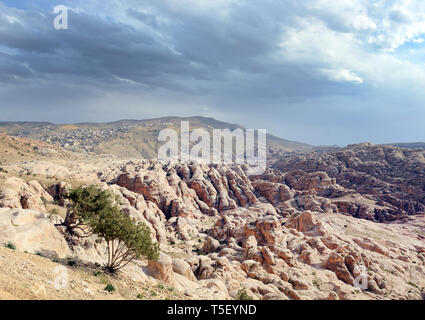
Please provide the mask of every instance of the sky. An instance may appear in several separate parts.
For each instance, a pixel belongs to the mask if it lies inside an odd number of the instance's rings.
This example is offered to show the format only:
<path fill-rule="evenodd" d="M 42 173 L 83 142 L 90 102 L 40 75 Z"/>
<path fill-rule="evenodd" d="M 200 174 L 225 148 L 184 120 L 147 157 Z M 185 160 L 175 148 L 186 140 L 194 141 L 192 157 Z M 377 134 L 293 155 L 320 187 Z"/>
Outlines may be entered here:
<path fill-rule="evenodd" d="M 368 141 L 375 143 L 410 142 L 425 141 L 425 1 L 419 0 L 140 0 L 0 0 L 0 121 L 50 121 L 60 123 L 113 121 L 120 119 L 144 119 L 165 116 L 205 116 L 243 125 L 248 128 L 262 129 L 284 138 L 317 145 L 343 145 Z M 68 30 L 54 29 L 54 7 L 59 5 L 68 7 Z"/>

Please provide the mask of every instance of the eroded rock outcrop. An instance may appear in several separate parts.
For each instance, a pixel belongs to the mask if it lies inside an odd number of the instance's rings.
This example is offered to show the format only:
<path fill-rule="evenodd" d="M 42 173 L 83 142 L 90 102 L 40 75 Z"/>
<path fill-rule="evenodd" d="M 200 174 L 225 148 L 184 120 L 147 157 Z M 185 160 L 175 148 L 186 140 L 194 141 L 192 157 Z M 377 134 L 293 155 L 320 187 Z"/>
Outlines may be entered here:
<path fill-rule="evenodd" d="M 65 239 L 61 233 L 56 229 L 53 223 L 49 218 L 47 214 L 33 210 L 15 209 L 10 209 L 0 208 L 0 244 L 10 243 L 16 246 L 16 248 L 22 251 L 27 251 L 33 253 L 42 253 L 47 254 L 53 257 L 64 258 L 71 254 L 71 252 Z"/>
<path fill-rule="evenodd" d="M 9 177 L 0 187 L 0 207 L 7 208 L 13 208 L 32 209 L 40 211 L 45 211 L 45 203 L 53 201 L 52 196 L 46 192 L 39 182 L 35 180 L 28 181 L 28 182 L 20 178 L 14 177 Z"/>
<path fill-rule="evenodd" d="M 237 298 L 238 291 L 243 288 L 255 299 L 413 299 L 421 297 L 421 292 L 411 287 L 425 287 L 425 253 L 424 240 L 425 220 L 420 214 L 414 217 L 407 215 L 420 212 L 422 203 L 421 178 L 422 162 L 421 153 L 395 150 L 380 146 L 362 145 L 329 154 L 317 154 L 279 161 L 262 175 L 247 176 L 244 166 L 209 166 L 202 164 L 185 164 L 163 165 L 155 161 L 113 161 L 93 169 L 79 170 L 79 177 L 90 176 L 93 182 L 114 193 L 118 204 L 123 211 L 137 221 L 145 223 L 151 230 L 152 240 L 160 242 L 162 251 L 159 261 L 139 262 L 133 266 L 132 276 L 166 283 L 176 288 L 190 299 L 215 297 L 221 299 Z M 32 240 L 39 243 L 35 249 L 53 250 L 41 235 L 64 243 L 62 255 L 76 256 L 85 261 L 101 263 L 105 256 L 104 247 L 92 239 L 69 239 L 51 222 L 33 217 L 27 223 L 35 226 L 36 237 Z M 9 177 L 12 187 L 2 186 L 0 207 L 35 207 L 44 212 L 42 196 L 46 201 L 58 200 L 63 207 L 62 195 L 67 188 L 67 183 L 57 183 L 46 192 L 40 184 Z M 15 227 L 9 221 L 10 216 L 0 214 L 0 230 L 7 230 L 5 241 L 13 240 Z M 359 278 L 368 283 L 367 291 L 357 286 Z M 403 168 L 413 165 L 418 176 L 411 171 L 403 174 Z M 393 220 L 393 223 L 381 224 L 376 222 Z M 73 180 L 78 175 L 69 170 Z M 406 206 L 406 198 L 411 204 Z"/>
<path fill-rule="evenodd" d="M 421 149 L 403 149 L 391 146 L 374 145 L 369 143 L 351 145 L 335 152 L 327 153 L 316 153 L 291 157 L 285 157 L 275 162 L 275 168 L 287 172 L 298 172 L 301 177 L 290 181 L 290 185 L 296 189 L 306 189 L 305 172 L 309 175 L 322 175 L 321 182 L 314 187 L 319 193 L 335 200 L 340 212 L 344 212 L 359 217 L 379 221 L 391 221 L 409 215 L 425 212 L 425 151 Z M 332 180 L 345 189 L 352 190 L 368 199 L 366 203 L 362 201 L 352 202 L 343 197 L 348 193 L 331 186 Z M 323 187 L 329 183 L 328 191 L 323 193 Z M 326 177 L 322 172 L 326 172 Z"/>

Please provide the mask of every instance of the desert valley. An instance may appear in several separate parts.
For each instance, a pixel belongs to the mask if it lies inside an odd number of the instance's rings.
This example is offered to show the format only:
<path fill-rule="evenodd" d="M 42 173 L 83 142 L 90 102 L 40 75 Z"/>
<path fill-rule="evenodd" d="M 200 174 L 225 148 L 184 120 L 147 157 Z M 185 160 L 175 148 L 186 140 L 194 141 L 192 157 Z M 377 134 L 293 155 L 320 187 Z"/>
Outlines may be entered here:
<path fill-rule="evenodd" d="M 166 299 L 345 300 L 420 300 L 425 298 L 425 150 L 419 145 L 404 144 L 400 146 L 365 143 L 342 147 L 320 148 L 268 136 L 268 168 L 262 175 L 248 176 L 246 165 L 210 165 L 197 163 L 163 164 L 153 158 L 156 153 L 155 136 L 161 126 L 171 126 L 173 120 L 163 118 L 120 125 L 112 124 L 57 125 L 32 123 L 1 123 L 0 143 L 0 299 Z M 153 261 L 146 259 L 136 259 L 112 276 L 101 268 L 107 259 L 105 243 L 94 236 L 82 237 L 68 233 L 62 224 L 70 202 L 64 196 L 71 188 L 94 185 L 112 193 L 121 211 L 150 228 L 152 241 L 160 244 L 159 260 Z M 198 117 L 195 125 L 210 129 L 221 124 L 215 120 Z M 65 279 L 66 285 L 58 286 Z M 233 125 L 222 123 L 222 127 Z"/>
<path fill-rule="evenodd" d="M 371 312 L 395 314 L 390 305 L 407 315 L 415 304 L 422 311 L 425 298 L 425 6 L 424 0 L 178 0 L 0 0 L 0 301 L 1 307 L 9 305 L 13 315 L 40 307 L 40 316 L 87 316 L 81 305 L 88 305 L 96 318 L 122 318 L 130 314 L 161 319 L 261 319 L 291 316 L 287 308 L 294 307 L 296 318 L 311 310 L 314 316 L 371 316 Z"/>

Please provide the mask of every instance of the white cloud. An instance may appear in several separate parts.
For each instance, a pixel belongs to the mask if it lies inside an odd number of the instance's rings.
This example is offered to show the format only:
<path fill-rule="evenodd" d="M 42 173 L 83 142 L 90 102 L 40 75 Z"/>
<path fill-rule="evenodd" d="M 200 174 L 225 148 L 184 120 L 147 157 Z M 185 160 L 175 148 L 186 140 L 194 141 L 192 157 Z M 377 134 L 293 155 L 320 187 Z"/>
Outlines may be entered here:
<path fill-rule="evenodd" d="M 398 0 L 392 2 L 392 5 L 386 5 L 386 2 L 381 4 L 376 11 L 375 18 L 378 24 L 377 33 L 370 36 L 369 41 L 370 43 L 387 52 L 394 52 L 405 44 L 411 42 L 425 34 L 425 2 L 418 0 Z"/>
<path fill-rule="evenodd" d="M 280 58 L 284 61 L 309 66 L 313 74 L 321 76 L 325 79 L 350 84 L 366 83 L 373 87 L 402 88 L 410 89 L 423 87 L 425 83 L 425 72 L 422 62 L 410 50 L 410 57 L 406 50 L 399 54 L 397 49 L 409 42 L 419 45 L 424 42 L 425 28 L 425 1 L 396 0 L 390 5 L 383 1 L 339 1 L 322 0 L 306 2 L 305 7 L 309 10 L 304 14 L 297 16 L 297 24 L 289 26 L 283 26 L 283 35 L 279 44 L 280 50 Z M 395 9 L 399 14 L 397 21 L 390 20 L 390 13 L 395 20 Z"/>
<path fill-rule="evenodd" d="M 345 69 L 321 69 L 321 72 L 330 80 L 338 82 L 346 82 L 358 84 L 362 84 L 364 82 L 362 78 L 360 77 L 355 73 L 349 70 Z"/>
<path fill-rule="evenodd" d="M 370 17 L 366 1 L 340 0 L 336 1 L 324 0 L 308 0 L 305 5 L 309 13 L 321 18 L 328 23 L 328 25 L 336 29 L 347 31 L 351 30 L 353 31 L 357 30 L 361 31 L 368 30 L 375 30 L 377 27 L 375 22 L 372 17 Z"/>

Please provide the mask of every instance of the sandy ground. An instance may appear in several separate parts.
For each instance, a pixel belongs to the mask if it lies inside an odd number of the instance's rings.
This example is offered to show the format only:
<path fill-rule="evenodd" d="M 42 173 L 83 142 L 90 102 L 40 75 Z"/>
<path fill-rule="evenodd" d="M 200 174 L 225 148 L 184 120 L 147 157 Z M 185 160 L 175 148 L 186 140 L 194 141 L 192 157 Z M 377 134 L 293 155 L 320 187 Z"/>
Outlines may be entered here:
<path fill-rule="evenodd" d="M 74 300 L 119 300 L 124 299 L 128 300 L 145 299 L 152 300 L 177 299 L 181 298 L 175 289 L 161 284 L 154 286 L 152 284 L 132 281 L 122 275 L 112 276 L 102 273 L 95 275 L 96 270 L 85 267 L 70 267 L 40 256 L 6 248 L 2 246 L 0 250 L 0 300 L 20 299 L 51 300 L 59 299 Z M 110 293 L 103 289 L 110 283 L 117 289 L 114 293 Z"/>

